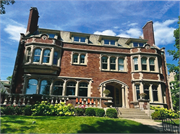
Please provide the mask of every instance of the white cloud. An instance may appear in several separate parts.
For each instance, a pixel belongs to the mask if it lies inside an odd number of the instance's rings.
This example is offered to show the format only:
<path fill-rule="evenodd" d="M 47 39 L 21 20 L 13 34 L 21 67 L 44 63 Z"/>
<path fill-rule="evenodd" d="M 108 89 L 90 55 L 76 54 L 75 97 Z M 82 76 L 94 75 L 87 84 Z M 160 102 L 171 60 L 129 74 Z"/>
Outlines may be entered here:
<path fill-rule="evenodd" d="M 137 23 L 132 23 L 128 24 L 128 26 L 135 26 L 139 24 Z"/>
<path fill-rule="evenodd" d="M 142 35 L 142 34 L 141 30 L 138 28 L 131 28 L 119 34 L 118 36 L 123 37 L 127 37 L 136 38 L 140 38 L 138 37 Z"/>
<path fill-rule="evenodd" d="M 4 28 L 5 32 L 6 32 L 11 35 L 10 36 L 9 38 L 13 40 L 18 41 L 20 40 L 20 33 L 25 33 L 26 32 L 26 28 L 22 27 L 24 26 L 10 25 L 11 24 L 7 25 L 5 29 Z"/>
<path fill-rule="evenodd" d="M 96 31 L 97 32 L 93 32 L 95 33 L 93 34 L 104 35 L 116 36 L 116 33 L 111 30 L 106 30 L 102 32 Z"/>
<path fill-rule="evenodd" d="M 171 20 L 167 20 L 163 22 L 155 22 L 153 26 L 154 26 L 154 30 L 155 42 L 156 45 L 167 45 L 171 43 L 173 43 L 174 40 L 173 33 L 175 29 L 175 28 L 168 26 L 178 21 L 178 19 L 173 19 Z"/>

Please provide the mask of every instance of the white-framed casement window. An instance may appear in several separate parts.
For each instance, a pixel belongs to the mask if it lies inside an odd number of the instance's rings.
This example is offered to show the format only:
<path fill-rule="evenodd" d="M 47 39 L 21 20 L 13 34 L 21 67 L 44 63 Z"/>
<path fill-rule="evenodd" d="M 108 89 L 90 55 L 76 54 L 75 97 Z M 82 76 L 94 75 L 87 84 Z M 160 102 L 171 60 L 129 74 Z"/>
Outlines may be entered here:
<path fill-rule="evenodd" d="M 26 94 L 36 94 L 37 87 L 38 85 L 38 81 L 35 79 L 29 79 L 28 84 L 27 82 Z"/>
<path fill-rule="evenodd" d="M 146 57 L 143 57 L 141 58 L 142 70 L 147 70 L 147 58 Z"/>
<path fill-rule="evenodd" d="M 120 58 L 122 57 L 118 58 L 118 70 L 120 71 L 124 71 L 124 58 Z"/>
<path fill-rule="evenodd" d="M 102 63 L 102 69 L 108 69 L 108 60 L 107 62 L 108 58 L 107 56 L 103 56 L 101 59 Z"/>
<path fill-rule="evenodd" d="M 133 60 L 134 66 L 134 70 L 137 71 L 138 69 L 138 57 L 134 57 Z"/>
<path fill-rule="evenodd" d="M 125 65 L 125 60 L 126 58 L 122 56 L 116 56 L 110 55 L 112 56 L 106 55 L 101 55 L 101 70 L 104 71 L 112 71 L 123 72 L 128 70 L 126 68 L 125 70 L 126 63 Z"/>
<path fill-rule="evenodd" d="M 53 88 L 52 95 L 62 95 L 63 87 L 63 83 L 65 82 L 61 81 L 55 81 L 53 85 Z"/>
<path fill-rule="evenodd" d="M 30 62 L 31 56 L 31 47 L 28 47 L 27 50 L 26 56 L 27 54 L 26 58 L 26 62 Z"/>
<path fill-rule="evenodd" d="M 156 85 L 152 85 L 153 97 L 153 101 L 158 101 L 158 89 L 157 91 L 158 86 Z"/>
<path fill-rule="evenodd" d="M 78 95 L 81 96 L 87 96 L 88 90 L 88 83 L 84 82 L 80 82 L 82 83 L 79 83 L 79 91 Z"/>
<path fill-rule="evenodd" d="M 104 39 L 104 45 L 115 45 L 116 41 L 114 40 L 110 40 Z"/>
<path fill-rule="evenodd" d="M 36 48 L 34 51 L 33 60 L 33 62 L 40 62 L 41 50 L 40 48 Z"/>
<path fill-rule="evenodd" d="M 116 70 L 116 57 L 110 57 L 110 70 Z"/>
<path fill-rule="evenodd" d="M 150 68 L 149 66 L 150 70 L 151 71 L 155 71 L 155 64 L 154 63 L 155 59 L 154 58 L 150 58 L 149 61 Z"/>
<path fill-rule="evenodd" d="M 149 85 L 146 85 L 145 83 L 144 88 L 144 93 L 148 94 L 145 96 L 145 99 L 149 99 Z"/>
<path fill-rule="evenodd" d="M 140 99 L 140 94 L 139 96 L 140 92 L 140 85 L 138 84 L 135 85 L 136 94 L 136 98 L 137 100 Z"/>
<path fill-rule="evenodd" d="M 49 63 L 50 57 L 50 52 L 52 52 L 48 49 L 46 49 L 45 51 L 44 49 L 43 58 L 43 63 Z"/>
<path fill-rule="evenodd" d="M 67 96 L 70 95 L 75 95 L 76 83 L 77 82 L 72 81 L 68 81 L 70 82 L 67 82 L 66 90 L 66 94 Z"/>
<path fill-rule="evenodd" d="M 72 55 L 72 63 L 71 61 L 72 64 L 81 65 L 87 65 L 87 58 L 86 53 L 73 52 Z"/>

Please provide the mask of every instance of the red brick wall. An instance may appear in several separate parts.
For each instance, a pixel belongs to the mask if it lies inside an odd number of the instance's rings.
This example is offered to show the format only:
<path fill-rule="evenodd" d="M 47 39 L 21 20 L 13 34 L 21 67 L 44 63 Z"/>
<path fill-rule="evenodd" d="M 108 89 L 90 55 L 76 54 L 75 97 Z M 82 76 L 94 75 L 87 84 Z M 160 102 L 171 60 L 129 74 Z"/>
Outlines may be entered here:
<path fill-rule="evenodd" d="M 134 79 L 139 79 L 140 75 L 139 73 L 134 73 L 133 76 Z"/>
<path fill-rule="evenodd" d="M 140 50 L 141 52 L 154 53 L 156 52 L 155 49 L 151 49 L 141 48 Z"/>
<path fill-rule="evenodd" d="M 157 74 L 147 73 L 143 73 L 143 79 L 147 79 L 158 80 L 158 78 Z"/>
<path fill-rule="evenodd" d="M 138 49 L 137 48 L 133 48 L 132 50 L 133 54 L 134 52 L 138 52 Z"/>

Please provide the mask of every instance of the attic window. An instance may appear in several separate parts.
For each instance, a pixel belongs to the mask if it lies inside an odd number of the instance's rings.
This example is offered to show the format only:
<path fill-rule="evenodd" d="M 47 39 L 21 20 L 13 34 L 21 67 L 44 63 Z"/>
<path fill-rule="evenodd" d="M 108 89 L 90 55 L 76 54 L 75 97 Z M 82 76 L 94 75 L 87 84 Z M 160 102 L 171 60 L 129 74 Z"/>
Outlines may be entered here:
<path fill-rule="evenodd" d="M 49 38 L 54 38 L 55 36 L 55 34 L 48 34 L 49 36 Z"/>
<path fill-rule="evenodd" d="M 86 42 L 86 38 L 84 37 L 79 37 L 75 36 L 74 39 L 75 42 Z"/>
<path fill-rule="evenodd" d="M 133 42 L 134 47 L 143 47 L 144 44 L 142 43 Z"/>
<path fill-rule="evenodd" d="M 107 45 L 115 45 L 115 41 L 113 40 L 104 40 L 104 44 Z"/>

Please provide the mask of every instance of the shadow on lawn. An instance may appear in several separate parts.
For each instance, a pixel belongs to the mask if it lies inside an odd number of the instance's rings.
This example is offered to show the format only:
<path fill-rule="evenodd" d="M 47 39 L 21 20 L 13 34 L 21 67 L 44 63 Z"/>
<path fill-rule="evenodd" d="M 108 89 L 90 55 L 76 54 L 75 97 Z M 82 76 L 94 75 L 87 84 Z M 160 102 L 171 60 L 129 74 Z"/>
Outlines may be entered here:
<path fill-rule="evenodd" d="M 106 120 L 104 121 L 98 121 L 94 124 L 90 125 L 84 124 L 81 125 L 81 130 L 78 131 L 78 133 L 158 133 L 158 131 L 153 129 L 149 127 L 138 123 L 138 124 L 131 123 L 133 124 L 126 122 L 128 121 L 123 120 L 115 121 L 110 120 Z"/>

